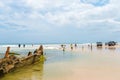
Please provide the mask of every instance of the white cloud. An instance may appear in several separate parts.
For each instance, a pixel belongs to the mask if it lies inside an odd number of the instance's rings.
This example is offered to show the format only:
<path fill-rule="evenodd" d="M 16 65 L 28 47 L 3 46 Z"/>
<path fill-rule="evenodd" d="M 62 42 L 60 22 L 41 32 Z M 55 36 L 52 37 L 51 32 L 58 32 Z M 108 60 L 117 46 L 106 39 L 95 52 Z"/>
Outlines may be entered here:
<path fill-rule="evenodd" d="M 63 0 L 50 0 L 52 1 L 48 0 L 35 0 L 37 1 L 31 0 L 23 0 L 27 5 L 28 6 L 29 6 L 34 9 L 42 9 L 42 10 L 47 8 L 60 7 L 64 5 L 64 2 L 67 2 Z"/>
<path fill-rule="evenodd" d="M 0 8 L 3 7 L 4 7 L 4 5 L 1 1 L 0 3 Z"/>
<path fill-rule="evenodd" d="M 28 28 L 33 28 L 33 27 L 37 29 L 40 27 L 41 29 L 40 25 L 44 25 L 48 27 L 48 26 L 52 25 L 57 26 L 66 26 L 72 24 L 76 26 L 77 27 L 85 27 L 83 26 L 89 23 L 90 24 L 97 24 L 103 22 L 109 21 L 110 23 L 111 24 L 118 25 L 119 21 L 115 22 L 117 21 L 114 20 L 120 17 L 119 4 L 120 2 L 117 0 L 112 0 L 107 4 L 106 5 L 97 7 L 93 5 L 89 4 L 87 4 L 80 2 L 80 0 L 45 0 L 23 0 L 19 1 L 11 0 L 7 2 L 1 1 L 0 3 L 3 7 L 5 4 L 6 8 L 4 8 L 5 13 L 1 14 L 0 13 L 1 18 L 3 16 L 6 20 L 6 21 L 18 24 L 20 24 L 28 26 Z M 20 12 L 19 12 L 10 5 L 15 5 L 19 4 L 21 8 L 22 7 L 23 7 L 24 10 L 20 10 Z M 28 9 L 30 10 L 26 13 L 27 12 L 23 12 L 28 10 Z M 88 2 L 92 0 L 87 0 Z M 94 0 L 94 2 L 96 1 L 98 0 Z M 38 24 L 39 26 L 38 28 L 37 26 Z M 104 2 L 105 0 L 101 1 Z M 9 16 L 12 15 L 12 17 Z M 108 20 L 111 20 L 111 23 L 110 21 Z M 33 26 L 35 25 L 36 23 L 36 26 Z M 31 24 L 30 26 L 28 25 Z M 23 6 L 21 5 L 25 5 Z M 9 11 L 8 9 L 9 7 Z M 107 27 L 109 27 L 108 25 Z"/>

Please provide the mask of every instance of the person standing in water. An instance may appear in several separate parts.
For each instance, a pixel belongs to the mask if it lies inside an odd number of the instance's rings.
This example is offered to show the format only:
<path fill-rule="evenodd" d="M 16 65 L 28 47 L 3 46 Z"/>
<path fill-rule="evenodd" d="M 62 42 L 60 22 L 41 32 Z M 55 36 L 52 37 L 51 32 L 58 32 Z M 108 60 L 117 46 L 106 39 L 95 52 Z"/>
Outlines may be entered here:
<path fill-rule="evenodd" d="M 63 48 L 63 46 L 65 45 L 61 44 L 61 48 Z"/>
<path fill-rule="evenodd" d="M 23 44 L 24 49 L 25 48 L 25 44 Z"/>
<path fill-rule="evenodd" d="M 65 51 L 65 49 L 66 45 L 63 45 L 63 51 Z"/>
<path fill-rule="evenodd" d="M 73 50 L 73 44 L 70 44 L 71 50 Z"/>
<path fill-rule="evenodd" d="M 77 44 L 75 44 L 75 48 L 77 48 Z"/>
<path fill-rule="evenodd" d="M 84 46 L 82 44 L 82 52 L 84 50 Z"/>
<path fill-rule="evenodd" d="M 19 49 L 21 46 L 21 44 L 18 44 Z"/>
<path fill-rule="evenodd" d="M 66 45 L 62 44 L 61 47 L 61 48 L 64 52 L 65 50 Z"/>
<path fill-rule="evenodd" d="M 92 42 L 91 44 L 91 52 L 92 50 Z"/>

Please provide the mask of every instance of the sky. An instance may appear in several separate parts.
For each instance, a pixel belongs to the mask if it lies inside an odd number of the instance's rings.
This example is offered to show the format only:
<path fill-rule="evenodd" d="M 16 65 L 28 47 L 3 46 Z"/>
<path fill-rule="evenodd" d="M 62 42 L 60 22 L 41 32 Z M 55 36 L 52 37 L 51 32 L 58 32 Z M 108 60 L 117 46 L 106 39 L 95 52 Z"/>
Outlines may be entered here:
<path fill-rule="evenodd" d="M 113 40 L 116 41 L 120 41 L 120 8 L 120 0 L 0 0 L 0 43 L 79 43 L 96 42 L 98 41 L 105 42 Z"/>

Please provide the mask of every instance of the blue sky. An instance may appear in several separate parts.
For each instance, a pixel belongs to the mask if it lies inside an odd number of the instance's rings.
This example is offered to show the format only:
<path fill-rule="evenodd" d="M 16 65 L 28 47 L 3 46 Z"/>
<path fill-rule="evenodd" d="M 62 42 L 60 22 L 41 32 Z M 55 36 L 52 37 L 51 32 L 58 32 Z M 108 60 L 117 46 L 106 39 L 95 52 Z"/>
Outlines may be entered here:
<path fill-rule="evenodd" d="M 120 9 L 119 11 L 120 5 L 119 6 L 120 2 L 119 0 L 0 0 L 0 43 L 78 43 L 93 42 L 100 41 L 104 42 L 112 40 L 119 41 L 120 41 L 119 34 L 120 36 Z"/>

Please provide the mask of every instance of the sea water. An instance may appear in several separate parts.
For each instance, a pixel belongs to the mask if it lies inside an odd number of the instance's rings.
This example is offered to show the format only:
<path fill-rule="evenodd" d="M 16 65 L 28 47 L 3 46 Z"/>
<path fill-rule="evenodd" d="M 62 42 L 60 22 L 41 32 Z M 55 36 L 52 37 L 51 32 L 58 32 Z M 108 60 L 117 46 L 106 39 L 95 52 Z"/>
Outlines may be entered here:
<path fill-rule="evenodd" d="M 120 74 L 120 54 L 120 49 L 119 47 L 115 49 L 106 49 L 105 47 L 98 49 L 95 47 L 94 46 L 92 50 L 86 46 L 85 45 L 84 49 L 80 47 L 82 46 L 80 45 L 76 50 L 74 47 L 74 50 L 69 50 L 69 49 L 64 52 L 63 51 L 58 48 L 60 48 L 59 45 L 55 46 L 56 45 L 47 45 L 47 47 L 44 51 L 46 59 L 46 61 L 45 62 L 41 62 L 28 66 L 18 69 L 15 71 L 7 74 L 1 78 L 0 79 L 1 80 L 120 80 L 119 74 Z M 32 51 L 33 49 L 34 48 L 29 48 L 27 51 L 29 50 Z M 24 49 L 19 50 L 22 52 L 24 52 Z M 69 45 L 66 46 L 69 47 Z"/>

